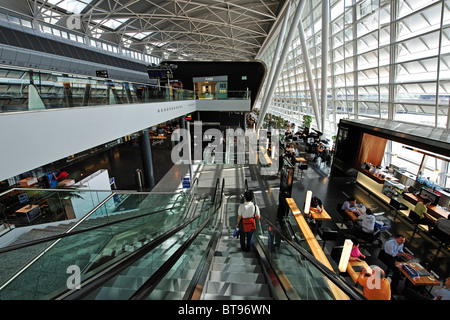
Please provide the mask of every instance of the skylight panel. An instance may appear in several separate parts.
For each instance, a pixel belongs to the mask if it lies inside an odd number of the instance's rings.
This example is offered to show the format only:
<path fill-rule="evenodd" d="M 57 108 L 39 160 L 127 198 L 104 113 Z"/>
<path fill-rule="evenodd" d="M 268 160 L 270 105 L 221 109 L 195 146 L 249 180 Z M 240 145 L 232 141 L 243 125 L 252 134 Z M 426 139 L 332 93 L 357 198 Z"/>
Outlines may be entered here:
<path fill-rule="evenodd" d="M 170 42 L 165 41 L 167 42 L 153 42 L 149 43 L 152 44 L 152 45 L 160 48 L 161 47 L 169 43 Z"/>
<path fill-rule="evenodd" d="M 93 20 L 94 22 L 109 28 L 112 29 L 116 30 L 118 28 L 129 19 L 125 18 L 123 19 L 116 19 L 98 20 Z"/>
<path fill-rule="evenodd" d="M 136 32 L 138 33 L 132 32 L 127 32 L 126 35 L 127 35 L 138 40 L 141 40 L 149 35 L 153 33 L 154 32 Z"/>
<path fill-rule="evenodd" d="M 47 4 L 48 3 L 66 11 L 71 12 L 75 14 L 80 14 L 87 5 L 93 1 L 91 0 L 47 0 Z"/>

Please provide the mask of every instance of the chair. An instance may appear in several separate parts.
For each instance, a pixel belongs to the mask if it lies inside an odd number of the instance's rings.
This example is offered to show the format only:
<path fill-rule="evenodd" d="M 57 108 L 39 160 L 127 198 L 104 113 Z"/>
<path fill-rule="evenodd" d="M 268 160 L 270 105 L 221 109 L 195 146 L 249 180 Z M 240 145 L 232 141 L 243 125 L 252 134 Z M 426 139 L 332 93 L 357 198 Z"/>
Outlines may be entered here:
<path fill-rule="evenodd" d="M 326 241 L 333 241 L 337 239 L 338 232 L 329 228 L 325 227 L 326 228 L 320 228 L 318 231 L 319 234 L 322 240 L 323 240 L 322 249 L 325 247 Z"/>
<path fill-rule="evenodd" d="M 381 244 L 381 234 L 380 230 L 376 230 L 375 232 L 371 233 L 364 232 L 359 226 L 354 226 L 351 231 L 352 235 L 356 237 L 359 240 L 366 243 L 371 244 L 377 241 Z"/>
<path fill-rule="evenodd" d="M 380 249 L 378 256 L 378 259 L 386 265 L 385 275 L 386 273 L 386 276 L 389 272 L 391 268 L 389 263 L 386 259 L 386 255 L 384 248 Z"/>
<path fill-rule="evenodd" d="M 414 228 L 411 236 L 413 239 L 415 235 L 419 230 L 420 223 L 417 221 L 418 217 L 417 213 L 416 213 L 412 210 L 410 210 L 408 217 L 405 217 L 405 218 L 410 224 L 414 225 Z"/>
<path fill-rule="evenodd" d="M 301 173 L 301 179 L 302 177 L 303 171 L 308 169 L 308 164 L 306 164 L 300 163 L 299 165 L 299 169 Z"/>
<path fill-rule="evenodd" d="M 435 252 L 436 257 L 438 256 L 443 247 L 447 247 L 450 243 L 450 236 L 447 234 L 441 231 L 437 228 L 433 228 L 433 229 L 430 233 L 431 238 L 437 243 L 438 243 L 438 247 L 436 250 L 436 254 Z"/>
<path fill-rule="evenodd" d="M 331 251 L 330 255 L 334 262 L 339 263 L 340 258 L 342 253 L 343 247 L 344 246 L 334 246 Z"/>
<path fill-rule="evenodd" d="M 416 290 L 415 288 L 407 287 L 404 291 L 404 296 L 409 300 L 422 300 L 429 301 L 434 299 L 430 297 L 430 296 L 423 292 Z"/>
<path fill-rule="evenodd" d="M 336 208 L 338 212 L 341 217 L 341 226 L 347 222 L 351 221 L 350 217 L 347 214 L 342 208 L 343 203 L 338 203 Z"/>

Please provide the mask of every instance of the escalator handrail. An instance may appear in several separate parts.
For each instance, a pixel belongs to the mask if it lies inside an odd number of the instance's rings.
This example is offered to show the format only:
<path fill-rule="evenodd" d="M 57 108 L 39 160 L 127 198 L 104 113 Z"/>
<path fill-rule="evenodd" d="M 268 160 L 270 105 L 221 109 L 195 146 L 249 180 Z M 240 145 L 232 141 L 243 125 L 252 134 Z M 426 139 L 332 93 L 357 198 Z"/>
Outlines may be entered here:
<path fill-rule="evenodd" d="M 101 202 L 74 225 L 69 231 L 62 234 L 55 235 L 41 238 L 36 240 L 28 241 L 20 244 L 14 245 L 9 246 L 4 248 L 0 248 L 0 254 L 7 252 L 24 248 L 51 241 L 55 241 L 64 238 L 82 233 L 89 232 L 101 228 L 110 226 L 116 224 L 141 218 L 147 216 L 184 207 L 181 205 L 175 207 L 176 201 L 172 206 L 172 207 L 135 216 L 119 220 L 80 230 L 75 231 L 71 231 L 84 221 L 106 202 L 113 197 L 117 193 L 113 192 L 111 195 L 106 198 Z M 193 183 L 192 186 L 196 183 L 198 184 L 198 178 L 196 178 Z"/>
<path fill-rule="evenodd" d="M 169 211 L 177 208 L 181 208 L 182 206 L 168 208 L 148 213 L 119 220 L 105 223 L 100 225 L 80 230 L 72 231 L 56 235 L 44 237 L 44 238 L 28 241 L 20 244 L 14 245 L 9 246 L 4 248 L 0 248 L 0 254 L 11 251 L 18 250 L 24 248 L 51 241 L 53 241 L 72 236 L 83 233 L 85 233 L 101 228 L 110 226 L 116 224 L 137 219 L 154 214 L 160 213 L 165 211 Z"/>
<path fill-rule="evenodd" d="M 103 284 L 112 278 L 120 274 L 124 270 L 129 267 L 142 258 L 155 248 L 184 228 L 207 212 L 214 206 L 214 201 L 212 205 L 187 221 L 161 235 L 155 239 L 139 248 L 129 255 L 118 261 L 112 265 L 106 270 L 103 270 L 100 275 L 88 279 L 83 283 L 81 284 L 81 288 L 73 292 L 67 291 L 56 297 L 53 299 L 74 300 L 81 299 L 96 290 Z M 215 190 L 215 195 L 217 192 L 219 184 L 219 179 L 217 179 Z"/>
<path fill-rule="evenodd" d="M 268 219 L 261 215 L 261 219 L 267 224 L 271 227 L 271 231 L 276 232 L 279 236 L 293 247 L 293 249 L 303 256 L 319 270 L 323 274 L 331 281 L 340 289 L 345 293 L 355 299 L 360 300 L 364 298 L 349 286 L 331 270 L 318 260 L 311 254 L 305 249 L 289 239 L 270 221 Z M 247 179 L 245 179 L 245 189 L 247 192 L 248 186 Z"/>
<path fill-rule="evenodd" d="M 128 300 L 141 300 L 146 299 L 157 286 L 161 282 L 165 276 L 172 268 L 194 241 L 197 237 L 208 224 L 214 215 L 220 208 L 222 205 L 223 194 L 225 182 L 224 178 L 223 180 L 221 190 L 221 196 L 218 202 L 218 206 L 214 208 L 212 213 L 196 231 L 190 236 L 188 240 L 184 242 L 160 268 L 132 295 Z M 217 188 L 215 194 L 217 194 Z M 213 202 L 214 207 L 215 202 Z"/>
<path fill-rule="evenodd" d="M 317 259 L 305 249 L 296 243 L 287 238 L 276 226 L 265 217 L 261 216 L 262 220 L 271 227 L 271 231 L 275 232 L 296 251 L 304 257 L 311 263 L 323 274 L 347 295 L 356 300 L 364 300 L 363 296 L 357 292 L 345 282 L 334 272 L 330 270 L 330 269 Z"/>

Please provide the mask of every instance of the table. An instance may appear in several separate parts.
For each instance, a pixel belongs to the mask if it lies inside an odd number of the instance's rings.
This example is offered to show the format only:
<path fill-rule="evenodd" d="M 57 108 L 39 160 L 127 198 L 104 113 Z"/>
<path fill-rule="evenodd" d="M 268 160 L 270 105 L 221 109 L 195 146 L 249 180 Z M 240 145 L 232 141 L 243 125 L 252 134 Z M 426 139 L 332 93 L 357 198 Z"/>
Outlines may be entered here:
<path fill-rule="evenodd" d="M 361 272 L 360 271 L 356 271 L 352 268 L 355 267 L 364 267 L 370 275 L 372 274 L 372 270 L 369 266 L 366 261 L 362 260 L 360 261 L 352 260 L 348 262 L 347 268 L 347 272 L 355 283 L 355 285 L 358 284 L 358 279 L 360 275 Z"/>
<path fill-rule="evenodd" d="M 76 182 L 72 179 L 65 179 L 61 181 L 58 184 L 58 186 L 65 187 L 73 186 L 75 183 Z"/>
<path fill-rule="evenodd" d="M 30 222 L 37 218 L 41 215 L 40 207 L 37 205 L 27 205 L 16 211 L 16 215 L 18 212 L 19 216 L 20 214 L 25 216 L 28 220 Z"/>
<path fill-rule="evenodd" d="M 30 187 L 30 186 L 35 184 L 39 182 L 38 181 L 35 177 L 29 177 L 24 179 L 23 179 L 19 181 L 20 188 L 21 187 Z"/>
<path fill-rule="evenodd" d="M 323 209 L 321 213 L 318 213 L 310 209 L 310 212 L 309 212 L 313 219 L 317 222 L 315 228 L 316 234 L 317 232 L 318 227 L 320 227 L 321 222 L 325 220 L 332 220 L 331 216 L 329 216 L 329 215 L 325 209 Z"/>
<path fill-rule="evenodd" d="M 441 283 L 419 263 L 415 262 L 395 262 L 396 265 L 399 269 L 408 279 L 414 286 L 437 286 L 441 285 Z M 423 276 L 417 277 L 413 279 L 408 274 L 402 267 L 402 266 L 406 264 L 410 266 L 414 269 L 420 271 L 418 270 L 423 270 L 423 271 L 428 273 L 430 275 L 428 276 Z"/>
<path fill-rule="evenodd" d="M 358 215 L 357 215 L 353 212 L 349 211 L 351 212 L 348 212 L 344 210 L 344 211 L 351 219 L 351 220 L 355 222 L 356 221 L 358 221 Z"/>
<path fill-rule="evenodd" d="M 329 215 L 325 209 L 323 209 L 321 213 L 316 213 L 315 211 L 311 210 L 310 209 L 310 213 L 314 220 L 322 220 L 320 221 L 327 220 L 332 220 L 331 216 L 329 216 Z"/>

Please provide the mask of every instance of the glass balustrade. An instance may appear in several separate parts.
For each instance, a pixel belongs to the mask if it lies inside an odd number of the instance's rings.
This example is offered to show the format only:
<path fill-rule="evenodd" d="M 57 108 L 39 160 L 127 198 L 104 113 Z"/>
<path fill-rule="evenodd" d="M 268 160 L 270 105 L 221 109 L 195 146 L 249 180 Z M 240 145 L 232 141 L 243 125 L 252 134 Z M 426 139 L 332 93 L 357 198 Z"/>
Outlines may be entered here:
<path fill-rule="evenodd" d="M 90 228 L 88 232 L 78 233 L 56 240 L 51 240 L 10 251 L 0 253 L 0 299 L 48 299 L 60 292 L 67 290 L 71 269 L 80 272 L 82 280 L 101 270 L 118 259 L 122 258 L 167 231 L 181 224 L 185 218 L 192 199 L 196 196 L 198 185 L 194 182 L 189 194 L 151 193 L 147 194 L 72 190 L 68 191 L 40 190 L 13 190 L 0 196 L 0 203 L 6 204 L 7 210 L 11 208 L 11 197 L 18 198 L 17 193 L 27 195 L 29 203 L 18 204 L 28 208 L 36 206 L 42 212 L 23 216 L 30 226 L 15 226 L 14 232 L 25 234 L 2 249 L 4 251 L 9 247 L 34 240 L 32 236 L 38 239 L 66 232 L 69 228 L 74 232 Z M 47 214 L 62 211 L 65 218 L 54 222 L 41 223 L 45 217 L 40 207 L 49 206 Z M 72 219 L 67 218 L 68 213 L 73 215 Z M 82 201 L 83 205 L 75 203 Z"/>
<path fill-rule="evenodd" d="M 186 100 L 193 100 L 198 98 L 194 91 L 185 89 L 170 85 L 162 86 L 152 82 L 150 78 L 148 83 L 137 83 L 108 79 L 87 77 L 33 70 L 17 68 L 0 68 L 0 112 L 30 111 L 48 109 L 108 105 L 158 102 Z M 232 100 L 247 100 L 251 98 L 250 91 L 229 91 L 227 99 Z"/>
<path fill-rule="evenodd" d="M 138 261 L 110 280 L 94 292 L 89 295 L 86 299 L 91 300 L 125 300 L 130 298 L 146 281 L 150 279 L 153 275 L 191 236 L 210 216 L 217 208 L 217 200 L 206 212 L 155 248 Z M 192 280 L 199 266 L 205 258 L 212 232 L 215 231 L 217 219 L 212 219 L 194 241 L 182 255 L 168 272 L 148 298 L 149 299 L 168 299 L 173 298 L 178 299 L 182 297 L 189 285 L 194 285 L 195 280 Z M 200 214 L 201 210 L 198 208 L 196 214 Z"/>
<path fill-rule="evenodd" d="M 282 284 L 289 299 L 298 300 L 348 300 L 348 295 L 327 278 L 323 272 L 292 245 L 271 228 L 263 219 L 258 220 L 257 230 L 255 234 L 258 238 L 259 242 L 263 245 L 266 255 L 278 278 L 282 280 Z"/>

